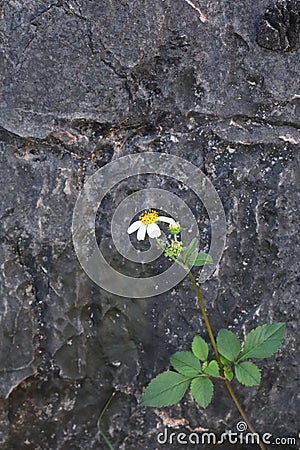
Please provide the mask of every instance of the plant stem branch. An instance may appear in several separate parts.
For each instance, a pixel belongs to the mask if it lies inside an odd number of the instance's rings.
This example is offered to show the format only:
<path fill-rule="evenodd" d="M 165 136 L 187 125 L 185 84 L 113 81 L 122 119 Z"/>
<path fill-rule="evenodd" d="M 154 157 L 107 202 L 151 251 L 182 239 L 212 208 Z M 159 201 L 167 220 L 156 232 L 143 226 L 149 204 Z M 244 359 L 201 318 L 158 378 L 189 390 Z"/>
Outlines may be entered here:
<path fill-rule="evenodd" d="M 215 339 L 212 331 L 206 311 L 198 286 L 194 277 L 189 269 L 186 269 L 195 291 L 198 301 L 199 306 L 204 319 L 205 325 L 207 329 L 209 336 L 211 342 L 218 362 L 221 368 L 223 367 L 223 366 L 221 362 Z"/>
<path fill-rule="evenodd" d="M 101 412 L 97 421 L 97 426 L 99 433 L 102 437 L 110 450 L 114 450 L 114 448 L 109 440 L 105 434 L 100 427 L 100 424 L 102 419 L 112 400 L 115 395 L 115 392 L 113 392 L 108 400 L 104 406 Z"/>

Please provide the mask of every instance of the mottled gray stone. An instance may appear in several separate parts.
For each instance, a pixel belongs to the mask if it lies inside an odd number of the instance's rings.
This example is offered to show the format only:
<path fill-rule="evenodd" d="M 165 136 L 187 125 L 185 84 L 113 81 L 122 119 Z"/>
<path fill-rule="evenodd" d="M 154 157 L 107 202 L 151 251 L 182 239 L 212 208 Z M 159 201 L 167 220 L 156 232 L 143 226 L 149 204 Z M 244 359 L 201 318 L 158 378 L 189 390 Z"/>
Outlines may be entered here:
<path fill-rule="evenodd" d="M 250 0 L 194 2 L 208 19 L 202 22 L 197 11 L 184 0 L 146 2 L 77 0 L 50 2 L 39 0 L 0 1 L 1 29 L 0 171 L 1 175 L 0 326 L 0 442 L 4 450 L 91 450 L 105 447 L 95 425 L 100 412 L 112 392 L 117 393 L 101 424 L 117 450 L 170 448 L 175 446 L 157 444 L 157 435 L 172 419 L 185 419 L 178 431 L 201 427 L 221 433 L 228 429 L 235 430 L 240 417 L 226 393 L 218 385 L 212 405 L 204 412 L 187 398 L 180 405 L 162 410 L 138 407 L 138 402 L 145 386 L 153 376 L 168 368 L 169 356 L 177 349 L 188 349 L 194 334 L 206 335 L 193 292 L 186 279 L 171 292 L 146 300 L 125 299 L 105 292 L 89 280 L 77 261 L 71 234 L 72 215 L 77 196 L 86 179 L 106 163 L 121 156 L 144 151 L 163 152 L 186 158 L 210 177 L 224 205 L 227 223 L 227 243 L 218 271 L 201 288 L 213 328 L 230 327 L 242 337 L 246 331 L 269 321 L 287 321 L 287 335 L 282 349 L 273 357 L 258 363 L 262 369 L 262 384 L 254 389 L 235 386 L 240 398 L 257 430 L 279 436 L 297 436 L 298 430 L 297 396 L 299 389 L 299 224 L 300 138 L 299 43 L 295 42 L 288 53 L 258 45 L 257 36 L 267 8 L 275 7 L 276 1 L 262 0 L 256 6 Z M 97 236 L 112 263 L 117 269 L 147 276 L 161 267 L 148 268 L 125 262 L 110 245 L 110 219 L 120 201 L 139 188 L 158 187 L 170 190 L 187 202 L 199 219 L 201 242 L 205 250 L 210 236 L 206 213 L 198 208 L 195 194 L 182 190 L 178 181 L 145 176 L 124 181 L 113 189 L 100 208 L 96 223 Z"/>
<path fill-rule="evenodd" d="M 281 1 L 267 9 L 257 33 L 257 43 L 265 48 L 276 51 L 291 51 L 297 44 L 299 39 L 300 25 L 300 4 L 299 0 L 292 0 L 282 1 Z"/>

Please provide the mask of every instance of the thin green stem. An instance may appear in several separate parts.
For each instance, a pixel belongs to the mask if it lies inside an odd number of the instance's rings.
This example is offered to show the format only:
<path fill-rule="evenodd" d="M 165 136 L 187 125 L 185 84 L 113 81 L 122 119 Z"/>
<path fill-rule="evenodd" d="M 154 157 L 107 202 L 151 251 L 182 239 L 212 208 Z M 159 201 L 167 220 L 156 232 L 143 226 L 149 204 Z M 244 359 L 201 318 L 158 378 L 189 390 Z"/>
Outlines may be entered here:
<path fill-rule="evenodd" d="M 186 266 L 186 270 L 190 279 L 196 294 L 199 306 L 204 319 L 205 325 L 218 362 L 221 369 L 223 369 L 223 365 L 221 361 L 220 356 L 213 333 L 210 324 L 205 308 L 198 286 L 196 281 L 189 268 Z M 239 412 L 246 423 L 250 431 L 254 434 L 258 435 L 255 430 L 248 418 L 236 396 L 229 381 L 225 378 L 225 384 L 228 391 Z M 259 438 L 259 442 L 258 444 L 261 450 L 266 450 L 266 448 Z"/>
<path fill-rule="evenodd" d="M 218 362 L 221 368 L 222 366 L 223 368 L 222 362 L 221 364 L 220 356 L 218 351 L 216 342 L 213 334 L 207 314 L 205 308 L 199 289 L 195 279 L 190 270 L 187 268 L 186 270 L 190 279 L 196 294 L 199 306 L 204 319 L 205 325 L 208 332 L 209 336 L 211 342 Z"/>
<path fill-rule="evenodd" d="M 97 426 L 99 433 L 102 437 L 110 450 L 114 450 L 114 448 L 109 440 L 106 436 L 104 432 L 101 430 L 100 425 L 102 419 L 112 400 L 115 395 L 115 392 L 113 392 L 108 400 L 104 406 L 101 412 L 97 421 Z"/>
<path fill-rule="evenodd" d="M 165 251 L 165 248 L 158 238 L 156 237 L 155 239 L 160 248 L 164 251 Z"/>

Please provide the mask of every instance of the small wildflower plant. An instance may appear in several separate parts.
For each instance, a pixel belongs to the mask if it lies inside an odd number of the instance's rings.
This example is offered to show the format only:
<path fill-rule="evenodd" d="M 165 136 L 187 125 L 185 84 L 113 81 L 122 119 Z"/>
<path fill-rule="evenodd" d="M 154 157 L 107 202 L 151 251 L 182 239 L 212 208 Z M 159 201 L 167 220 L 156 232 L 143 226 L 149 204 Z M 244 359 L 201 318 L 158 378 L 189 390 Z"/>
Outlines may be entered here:
<path fill-rule="evenodd" d="M 211 328 L 204 304 L 196 281 L 191 271 L 191 267 L 212 264 L 213 260 L 209 254 L 198 252 L 198 241 L 195 237 L 187 246 L 180 239 L 181 228 L 179 223 L 172 218 L 159 215 L 155 210 L 149 210 L 140 215 L 139 220 L 133 223 L 128 229 L 129 235 L 137 230 L 137 240 L 143 240 L 148 236 L 156 241 L 166 258 L 174 261 L 185 269 L 193 286 L 214 354 L 210 352 L 208 343 L 199 334 L 194 337 L 191 344 L 191 350 L 177 352 L 170 357 L 171 370 L 164 371 L 155 377 L 146 388 L 140 402 L 141 406 L 162 407 L 173 405 L 180 401 L 189 388 L 193 398 L 202 408 L 206 408 L 212 400 L 215 382 L 223 382 L 236 406 L 251 432 L 257 434 L 254 428 L 247 417 L 232 388 L 232 382 L 235 378 L 241 384 L 249 387 L 259 385 L 261 378 L 260 368 L 250 360 L 270 357 L 278 350 L 282 343 L 285 331 L 285 324 L 281 322 L 264 324 L 250 331 L 243 342 L 231 331 L 227 329 L 220 329 L 215 336 Z M 171 237 L 167 244 L 160 241 L 161 232 L 159 222 L 169 223 L 169 232 Z M 258 444 L 261 449 L 265 449 L 263 442 L 259 439 Z"/>

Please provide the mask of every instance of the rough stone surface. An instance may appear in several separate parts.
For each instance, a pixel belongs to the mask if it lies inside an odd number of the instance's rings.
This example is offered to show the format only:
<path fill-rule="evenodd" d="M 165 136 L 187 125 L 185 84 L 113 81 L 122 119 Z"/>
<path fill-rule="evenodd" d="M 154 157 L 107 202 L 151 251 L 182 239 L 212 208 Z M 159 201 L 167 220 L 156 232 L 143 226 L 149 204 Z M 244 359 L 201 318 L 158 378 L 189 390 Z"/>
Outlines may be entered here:
<path fill-rule="evenodd" d="M 271 7 L 267 10 L 261 23 L 257 35 L 257 42 L 261 46 L 271 50 L 290 51 L 296 46 L 299 37 L 300 25 L 300 2 L 297 0 L 288 1 L 279 3 Z"/>
<path fill-rule="evenodd" d="M 101 425 L 117 450 L 173 448 L 180 446 L 157 444 L 157 435 L 168 426 L 169 432 L 187 431 L 200 427 L 220 433 L 228 429 L 235 430 L 240 417 L 226 393 L 218 385 L 212 405 L 204 412 L 187 398 L 175 407 L 162 409 L 140 408 L 137 402 L 150 378 L 168 368 L 168 357 L 177 349 L 188 349 L 195 333 L 206 334 L 192 290 L 186 280 L 170 292 L 148 300 L 128 300 L 105 292 L 88 279 L 77 261 L 71 237 L 72 214 L 77 196 L 86 179 L 106 163 L 123 155 L 145 151 L 164 152 L 186 158 L 210 177 L 223 202 L 227 221 L 227 244 L 218 272 L 201 287 L 213 328 L 230 327 L 241 336 L 255 326 L 270 321 L 287 321 L 287 334 L 283 347 L 275 356 L 259 363 L 263 373 L 261 386 L 254 389 L 235 387 L 257 431 L 285 437 L 298 435 L 297 395 L 299 390 L 299 259 L 300 103 L 299 77 L 300 67 L 299 18 L 291 13 L 291 6 L 299 12 L 299 2 L 263 0 L 255 4 L 249 0 L 194 1 L 206 20 L 186 0 L 119 1 L 76 0 L 51 2 L 40 0 L 0 0 L 1 28 L 0 170 L 2 183 L 0 211 L 1 222 L 0 387 L 0 443 L 3 450 L 92 450 L 106 447 L 96 428 L 98 416 L 113 391 L 115 395 Z M 197 215 L 196 200 L 192 193 L 182 191 L 178 182 L 151 177 L 143 180 L 131 179 L 114 188 L 98 214 L 96 229 L 108 245 L 110 241 L 109 219 L 120 201 L 142 185 L 169 189 L 189 203 Z M 278 12 L 276 20 L 283 24 L 272 34 L 268 28 L 273 10 Z M 209 232 L 203 228 L 201 235 L 204 247 L 209 239 Z M 111 256 L 121 268 L 117 251 L 111 250 Z M 200 224 L 206 221 L 205 213 L 199 213 Z M 298 448 L 284 445 L 276 448 Z"/>

